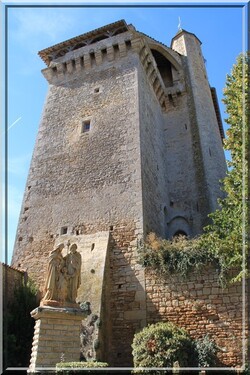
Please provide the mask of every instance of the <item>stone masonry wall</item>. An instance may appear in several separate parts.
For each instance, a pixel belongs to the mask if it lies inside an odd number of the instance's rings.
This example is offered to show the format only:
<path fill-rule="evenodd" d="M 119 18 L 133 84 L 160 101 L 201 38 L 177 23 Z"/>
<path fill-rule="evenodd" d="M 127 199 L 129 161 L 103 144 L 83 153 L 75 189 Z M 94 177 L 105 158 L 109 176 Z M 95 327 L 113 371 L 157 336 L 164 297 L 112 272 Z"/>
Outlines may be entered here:
<path fill-rule="evenodd" d="M 118 228 L 111 233 L 110 264 L 110 281 L 109 300 L 104 301 L 109 304 L 109 322 L 106 321 L 110 328 L 109 337 L 110 348 L 106 352 L 107 358 L 105 358 L 111 366 L 132 366 L 132 352 L 131 345 L 135 332 L 146 326 L 146 301 L 145 290 L 144 271 L 141 266 L 136 263 L 136 254 L 137 241 L 138 235 L 134 223 Z"/>
<path fill-rule="evenodd" d="M 223 288 L 218 283 L 218 275 L 215 269 L 211 266 L 199 271 L 192 272 L 186 279 L 176 276 L 170 276 L 166 279 L 158 277 L 155 273 L 147 271 L 145 276 L 146 280 L 147 306 L 147 323 L 153 323 L 159 321 L 170 321 L 179 326 L 186 329 L 193 338 L 200 338 L 208 334 L 214 340 L 221 349 L 218 355 L 222 366 L 231 366 L 242 365 L 242 347 L 243 327 L 242 316 L 244 307 L 243 302 L 243 289 L 240 283 Z"/>
<path fill-rule="evenodd" d="M 27 274 L 23 271 L 18 270 L 5 264 L 1 263 L 0 262 L 1 272 L 2 288 L 3 296 L 3 300 L 5 304 L 9 303 L 13 300 L 14 296 L 15 289 L 23 285 L 23 284 L 26 279 L 27 282 Z"/>
<path fill-rule="evenodd" d="M 40 286 L 43 282 L 49 252 L 52 248 L 65 227 L 68 234 L 86 234 L 106 231 L 117 223 L 135 221 L 138 230 L 142 225 L 141 180 L 139 151 L 138 99 L 137 76 L 135 67 L 138 63 L 138 58 L 135 54 L 128 52 L 124 59 L 120 59 L 118 51 L 118 59 L 113 55 L 113 61 L 105 61 L 102 66 L 95 65 L 80 72 L 75 71 L 70 75 L 64 77 L 64 81 L 50 86 L 40 126 L 30 169 L 20 216 L 12 264 L 18 267 L 26 267 L 29 274 Z M 82 125 L 85 120 L 90 120 L 90 132 L 82 132 Z"/>

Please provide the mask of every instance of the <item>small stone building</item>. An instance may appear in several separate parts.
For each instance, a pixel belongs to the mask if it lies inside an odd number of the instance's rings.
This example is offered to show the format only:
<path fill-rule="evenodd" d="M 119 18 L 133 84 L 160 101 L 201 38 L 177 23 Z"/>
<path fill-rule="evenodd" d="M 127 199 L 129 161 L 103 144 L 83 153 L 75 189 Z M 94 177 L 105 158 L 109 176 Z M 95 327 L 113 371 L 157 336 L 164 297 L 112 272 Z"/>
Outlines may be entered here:
<path fill-rule="evenodd" d="M 169 47 L 136 30 L 134 26 L 121 20 L 52 46 L 38 53 L 46 65 L 42 72 L 49 86 L 23 199 L 12 262 L 13 266 L 26 269 L 29 275 L 42 289 L 44 282 L 49 253 L 55 244 L 76 242 L 83 258 L 82 283 L 79 293 L 78 302 L 90 302 L 90 310 L 101 320 L 97 334 L 99 343 L 88 356 L 105 360 L 112 366 L 132 365 L 131 346 L 134 333 L 157 318 L 167 320 L 169 316 L 186 313 L 177 309 L 178 297 L 149 277 L 137 262 L 137 243 L 151 231 L 164 238 L 170 238 L 180 233 L 192 237 L 202 232 L 202 228 L 207 224 L 207 215 L 217 208 L 217 198 L 222 196 L 220 181 L 225 175 L 226 165 L 222 144 L 223 130 L 215 89 L 210 87 L 202 54 L 200 40 L 192 33 L 180 29 Z M 224 363 L 234 364 L 240 361 L 239 357 L 233 358 L 224 356 Z M 200 288 L 196 295 L 207 294 L 199 282 Z M 223 326 L 223 318 L 216 309 L 218 320 Z M 212 282 L 205 288 L 214 288 L 213 296 L 217 287 Z M 191 331 L 185 319 L 180 322 Z M 170 314 L 167 307 L 177 306 Z M 221 307 L 226 300 L 219 296 Z M 205 328 L 214 332 L 212 325 Z M 179 292 L 183 298 L 183 288 Z M 237 288 L 238 299 L 241 293 Z"/>

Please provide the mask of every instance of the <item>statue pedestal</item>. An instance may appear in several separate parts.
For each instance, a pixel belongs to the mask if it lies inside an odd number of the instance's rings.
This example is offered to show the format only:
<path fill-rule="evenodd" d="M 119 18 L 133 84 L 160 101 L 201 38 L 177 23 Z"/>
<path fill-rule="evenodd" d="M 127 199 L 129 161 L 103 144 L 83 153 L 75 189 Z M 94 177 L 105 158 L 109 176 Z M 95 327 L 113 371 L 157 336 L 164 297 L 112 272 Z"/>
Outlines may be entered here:
<path fill-rule="evenodd" d="M 81 321 L 86 318 L 86 313 L 79 309 L 74 308 L 44 307 L 38 307 L 31 312 L 31 316 L 36 320 L 33 341 L 30 365 L 28 373 L 37 372 L 45 367 L 54 368 L 56 364 L 62 361 L 66 362 L 79 361 L 80 357 L 80 333 Z"/>

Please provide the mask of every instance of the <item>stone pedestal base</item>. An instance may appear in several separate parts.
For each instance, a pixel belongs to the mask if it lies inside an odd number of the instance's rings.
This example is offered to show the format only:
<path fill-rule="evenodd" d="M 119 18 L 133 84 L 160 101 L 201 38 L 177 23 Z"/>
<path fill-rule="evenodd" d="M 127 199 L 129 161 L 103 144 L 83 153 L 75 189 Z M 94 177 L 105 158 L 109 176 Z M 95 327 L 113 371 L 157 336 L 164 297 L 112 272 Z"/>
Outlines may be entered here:
<path fill-rule="evenodd" d="M 37 368 L 53 367 L 62 360 L 66 362 L 79 361 L 80 357 L 80 333 L 81 321 L 86 318 L 86 313 L 79 309 L 68 308 L 39 307 L 31 312 L 31 316 L 36 320 L 33 341 L 30 365 L 28 372 L 36 372 Z"/>

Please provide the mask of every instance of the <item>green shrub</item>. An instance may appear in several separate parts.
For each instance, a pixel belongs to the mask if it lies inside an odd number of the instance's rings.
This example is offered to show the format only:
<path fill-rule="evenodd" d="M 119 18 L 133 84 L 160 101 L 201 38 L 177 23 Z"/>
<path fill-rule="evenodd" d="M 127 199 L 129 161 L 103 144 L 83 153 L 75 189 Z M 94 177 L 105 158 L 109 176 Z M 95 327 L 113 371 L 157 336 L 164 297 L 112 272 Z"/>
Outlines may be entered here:
<path fill-rule="evenodd" d="M 145 242 L 138 247 L 138 262 L 145 267 L 155 270 L 158 274 L 167 276 L 173 274 L 177 274 L 186 277 L 192 271 L 196 269 L 200 269 L 206 265 L 211 263 L 215 264 L 217 269 L 220 269 L 220 259 L 203 247 L 203 244 L 199 238 L 189 239 L 184 236 L 180 236 L 176 237 L 171 240 L 165 240 L 157 237 L 154 233 L 150 233 L 147 237 Z"/>
<path fill-rule="evenodd" d="M 73 373 L 82 374 L 80 373 L 86 374 L 89 373 L 93 374 L 96 372 L 93 370 L 88 371 L 84 370 L 81 372 L 81 369 L 92 368 L 92 369 L 97 368 L 104 368 L 104 369 L 108 367 L 108 364 L 104 362 L 86 361 L 88 362 L 61 362 L 57 364 L 56 365 L 56 373 L 61 374 L 75 374 Z M 96 370 L 98 371 L 96 373 L 100 374 L 100 370 Z M 104 370 L 103 373 L 105 372 Z"/>
<path fill-rule="evenodd" d="M 195 343 L 185 330 L 180 328 L 169 322 L 160 322 L 148 326 L 138 333 L 136 333 L 132 344 L 134 365 L 136 367 L 173 367 L 174 363 L 178 363 L 180 367 L 194 367 L 198 365 L 197 357 L 197 353 L 195 349 Z"/>

